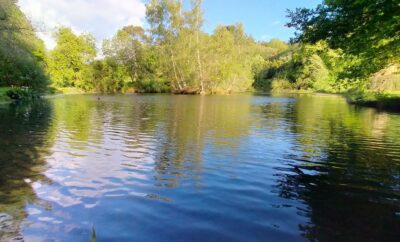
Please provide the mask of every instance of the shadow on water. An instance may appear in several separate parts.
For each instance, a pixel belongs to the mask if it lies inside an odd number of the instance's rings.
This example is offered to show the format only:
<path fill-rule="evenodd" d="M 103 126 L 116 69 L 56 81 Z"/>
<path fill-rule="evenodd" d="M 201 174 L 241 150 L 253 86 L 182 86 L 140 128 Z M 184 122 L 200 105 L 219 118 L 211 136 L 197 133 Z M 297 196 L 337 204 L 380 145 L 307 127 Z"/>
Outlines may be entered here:
<path fill-rule="evenodd" d="M 372 109 L 356 109 L 343 103 L 338 99 L 326 99 L 300 98 L 286 115 L 288 120 L 292 123 L 292 131 L 296 136 L 296 141 L 293 145 L 292 152 L 284 156 L 283 161 L 288 167 L 284 169 L 279 169 L 277 186 L 280 196 L 292 200 L 300 200 L 306 205 L 305 209 L 299 209 L 298 213 L 310 219 L 308 223 L 299 225 L 304 237 L 311 241 L 397 241 L 400 235 L 400 149 L 398 139 L 400 116 L 390 116 Z"/>
<path fill-rule="evenodd" d="M 5 241 L 13 239 L 18 239 L 20 235 L 21 224 L 27 216 L 25 209 L 26 203 L 39 203 L 32 186 L 39 180 L 42 182 L 50 182 L 41 174 L 45 167 L 45 162 L 43 156 L 46 154 L 49 140 L 46 134 L 49 127 L 52 109 L 49 103 L 45 100 L 41 100 L 33 103 L 24 103 L 5 105 L 0 105 L 0 208 L 0 238 Z M 43 203 L 42 206 L 47 206 Z"/>

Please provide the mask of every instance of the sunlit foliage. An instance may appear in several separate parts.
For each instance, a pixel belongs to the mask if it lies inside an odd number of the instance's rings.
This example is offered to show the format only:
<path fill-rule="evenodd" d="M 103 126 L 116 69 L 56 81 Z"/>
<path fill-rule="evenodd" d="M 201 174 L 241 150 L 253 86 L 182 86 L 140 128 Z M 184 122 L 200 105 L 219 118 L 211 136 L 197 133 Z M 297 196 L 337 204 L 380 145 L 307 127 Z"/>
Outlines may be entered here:
<path fill-rule="evenodd" d="M 47 78 L 44 72 L 44 61 L 46 57 L 44 45 L 42 41 L 38 39 L 35 33 L 35 30 L 25 16 L 19 9 L 14 0 L 0 0 L 0 86 L 15 86 L 19 87 L 24 86 L 33 88 L 37 90 L 44 90 L 47 84 Z"/>

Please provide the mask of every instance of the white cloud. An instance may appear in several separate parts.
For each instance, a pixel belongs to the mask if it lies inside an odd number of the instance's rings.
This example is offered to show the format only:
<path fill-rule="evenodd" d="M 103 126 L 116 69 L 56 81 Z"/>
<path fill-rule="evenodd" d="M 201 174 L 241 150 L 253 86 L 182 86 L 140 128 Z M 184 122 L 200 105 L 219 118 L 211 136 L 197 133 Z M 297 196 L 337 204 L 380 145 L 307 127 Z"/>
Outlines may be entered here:
<path fill-rule="evenodd" d="M 27 15 L 39 30 L 39 35 L 45 42 L 48 48 L 54 47 L 54 40 L 52 37 L 52 32 L 56 27 L 61 25 L 70 27 L 78 33 L 87 32 L 93 33 L 98 40 L 110 37 L 120 28 L 128 24 L 143 25 L 143 19 L 145 15 L 145 4 L 140 0 L 19 0 L 18 4 L 23 12 Z"/>
<path fill-rule="evenodd" d="M 277 26 L 280 25 L 278 26 L 282 25 L 282 22 L 278 20 L 274 21 L 270 24 L 273 26 Z"/>

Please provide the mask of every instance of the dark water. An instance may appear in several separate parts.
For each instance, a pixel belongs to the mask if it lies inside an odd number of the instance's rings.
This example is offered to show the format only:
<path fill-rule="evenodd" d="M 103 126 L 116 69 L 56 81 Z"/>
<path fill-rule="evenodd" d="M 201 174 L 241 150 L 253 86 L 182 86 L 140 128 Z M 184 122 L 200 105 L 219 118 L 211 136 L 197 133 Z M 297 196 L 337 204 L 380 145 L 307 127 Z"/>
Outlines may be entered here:
<path fill-rule="evenodd" d="M 156 95 L 104 96 L 99 100 L 94 96 L 73 96 L 45 100 L 29 105 L 0 105 L 0 240 L 51 241 L 91 241 L 94 230 L 98 241 L 400 241 L 400 115 L 347 105 L 343 99 L 333 96 L 311 96 L 277 97 L 243 95 L 208 97 Z"/>

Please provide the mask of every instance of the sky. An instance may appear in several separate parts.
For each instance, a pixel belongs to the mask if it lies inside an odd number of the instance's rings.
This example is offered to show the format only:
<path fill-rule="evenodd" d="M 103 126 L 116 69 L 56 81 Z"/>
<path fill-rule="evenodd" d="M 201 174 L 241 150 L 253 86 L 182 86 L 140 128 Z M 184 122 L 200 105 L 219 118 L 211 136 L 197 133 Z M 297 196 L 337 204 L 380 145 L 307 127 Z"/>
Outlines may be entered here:
<path fill-rule="evenodd" d="M 89 32 L 93 34 L 99 42 L 106 38 L 110 38 L 117 30 L 126 25 L 131 24 L 138 25 L 146 27 L 145 14 L 145 0 L 19 0 L 18 3 L 22 11 L 27 15 L 38 30 L 38 35 L 45 41 L 46 45 L 49 49 L 53 48 L 55 43 L 51 33 L 60 25 L 71 27 L 75 32 L 80 33 Z M 257 40 L 269 40 L 273 38 L 278 38 L 284 40 L 289 40 L 293 35 L 293 30 L 283 26 L 287 22 L 286 15 L 286 9 L 294 9 L 297 7 L 315 7 L 322 0 L 203 0 L 203 11 L 205 20 L 204 27 L 205 31 L 211 33 L 216 26 L 223 24 L 232 24 L 240 22 L 244 24 L 245 31 Z"/>

